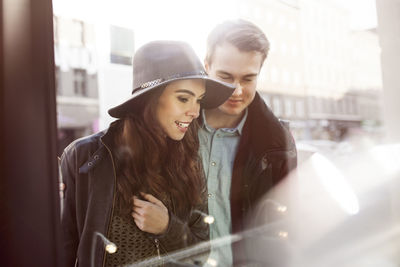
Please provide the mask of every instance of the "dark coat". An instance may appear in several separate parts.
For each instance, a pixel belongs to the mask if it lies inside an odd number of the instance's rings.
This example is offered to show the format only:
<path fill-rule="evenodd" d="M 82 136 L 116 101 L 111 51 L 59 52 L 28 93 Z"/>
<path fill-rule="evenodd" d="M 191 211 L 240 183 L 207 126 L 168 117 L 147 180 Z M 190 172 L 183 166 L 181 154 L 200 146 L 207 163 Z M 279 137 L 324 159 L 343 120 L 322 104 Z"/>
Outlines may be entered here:
<path fill-rule="evenodd" d="M 62 219 L 65 266 L 105 266 L 105 249 L 100 237 L 95 232 L 108 236 L 116 198 L 116 176 L 115 163 L 110 149 L 112 141 L 112 126 L 108 132 L 104 131 L 75 141 L 66 148 L 61 158 L 61 166 L 62 178 L 66 187 Z M 203 222 L 201 213 L 192 213 L 188 216 L 176 215 L 170 211 L 170 220 L 167 232 L 160 236 L 151 236 L 158 239 L 162 246 L 168 252 L 208 239 L 208 226 Z M 182 222 L 181 217 L 189 217 L 188 222 Z M 206 203 L 200 209 L 206 212 Z M 97 246 L 92 250 L 93 243 Z M 92 265 L 92 256 L 94 261 Z"/>
<path fill-rule="evenodd" d="M 288 125 L 276 118 L 257 93 L 253 101 L 248 108 L 248 115 L 245 123 L 234 163 L 232 178 L 230 200 L 231 207 L 232 229 L 232 233 L 248 233 L 249 228 L 261 226 L 253 222 L 249 223 L 249 217 L 253 217 L 255 211 L 258 205 L 263 198 L 271 189 L 285 178 L 297 165 L 297 154 L 294 140 L 288 129 Z M 235 266 L 241 266 L 254 263 L 260 255 L 253 256 L 248 253 L 248 248 L 255 244 L 256 239 L 244 235 L 242 240 L 232 244 L 233 258 L 233 262 Z M 282 245 L 277 243 L 272 243 L 264 253 L 275 253 L 271 251 L 279 251 L 279 255 L 282 255 L 281 250 Z M 258 261 L 256 266 L 272 266 L 269 261 Z M 255 236 L 265 234 L 259 233 Z M 267 258 L 270 256 L 263 254 Z M 281 203 L 285 205 L 288 203 Z"/>
<path fill-rule="evenodd" d="M 239 232 L 243 230 L 243 226 L 246 215 L 250 213 L 260 199 L 274 186 L 283 180 L 289 172 L 295 169 L 297 165 L 297 154 L 294 140 L 286 125 L 274 116 L 257 92 L 254 101 L 249 105 L 248 112 L 248 116 L 246 120 L 234 163 L 231 190 L 231 203 L 232 229 L 233 233 Z"/>

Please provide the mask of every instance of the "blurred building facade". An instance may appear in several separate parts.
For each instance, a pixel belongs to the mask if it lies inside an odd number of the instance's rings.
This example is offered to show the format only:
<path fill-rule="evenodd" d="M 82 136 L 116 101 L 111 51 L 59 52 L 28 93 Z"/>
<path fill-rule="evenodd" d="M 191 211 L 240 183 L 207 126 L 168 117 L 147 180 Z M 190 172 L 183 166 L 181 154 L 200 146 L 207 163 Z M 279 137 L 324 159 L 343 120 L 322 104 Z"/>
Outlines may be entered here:
<path fill-rule="evenodd" d="M 133 30 L 110 25 L 100 32 L 98 26 L 76 19 L 54 16 L 54 35 L 56 75 L 57 105 L 58 133 L 58 153 L 61 154 L 64 148 L 75 139 L 90 134 L 99 130 L 102 110 L 105 114 L 107 109 L 102 109 L 102 102 L 106 99 L 110 101 L 114 94 L 129 84 L 131 69 L 131 61 L 134 48 Z M 98 45 L 107 43 L 107 48 L 105 53 L 98 49 Z"/>
<path fill-rule="evenodd" d="M 341 140 L 350 129 L 374 128 L 381 124 L 381 98 L 382 84 L 378 36 L 375 30 L 353 31 L 349 28 L 349 11 L 332 0 L 321 1 L 313 0 L 232 0 L 235 17 L 240 17 L 254 22 L 265 32 L 271 44 L 270 53 L 260 73 L 258 90 L 267 104 L 277 116 L 290 121 L 292 131 L 296 139 L 320 139 Z M 60 133 L 75 138 L 107 127 L 113 119 L 107 114 L 107 110 L 123 101 L 130 92 L 132 81 L 131 59 L 136 46 L 135 41 L 134 28 L 115 26 L 105 19 L 93 24 L 74 19 L 66 19 L 55 16 L 55 51 L 58 111 Z"/>
<path fill-rule="evenodd" d="M 255 23 L 266 33 L 271 45 L 271 50 L 261 73 L 258 89 L 267 103 L 277 116 L 290 121 L 291 128 L 296 139 L 323 139 L 338 140 L 342 139 L 348 130 L 354 128 L 361 129 L 364 125 L 373 126 L 379 126 L 381 122 L 381 94 L 382 88 L 380 63 L 379 58 L 380 52 L 377 34 L 375 30 L 353 31 L 349 28 L 349 11 L 333 0 L 326 1 L 306 0 L 254 0 L 246 1 L 242 0 L 238 5 L 238 15 Z"/>
<path fill-rule="evenodd" d="M 92 133 L 97 127 L 97 123 L 99 114 L 98 97 L 98 84 L 94 26 L 75 19 L 65 19 L 60 17 L 54 16 L 54 42 L 55 64 L 56 66 L 55 75 L 57 98 L 58 140 L 59 138 L 58 151 L 59 155 L 64 147 L 76 138 Z"/>

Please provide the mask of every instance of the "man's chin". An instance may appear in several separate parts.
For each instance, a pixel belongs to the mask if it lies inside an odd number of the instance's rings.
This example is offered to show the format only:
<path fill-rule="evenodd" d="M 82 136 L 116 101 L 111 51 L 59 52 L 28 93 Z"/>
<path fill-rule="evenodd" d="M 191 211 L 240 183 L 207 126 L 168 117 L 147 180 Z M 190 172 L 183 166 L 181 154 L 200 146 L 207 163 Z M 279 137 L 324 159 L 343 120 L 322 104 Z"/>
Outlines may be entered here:
<path fill-rule="evenodd" d="M 239 116 L 243 113 L 243 109 L 239 109 L 227 108 L 220 107 L 219 110 L 223 113 L 229 116 Z"/>

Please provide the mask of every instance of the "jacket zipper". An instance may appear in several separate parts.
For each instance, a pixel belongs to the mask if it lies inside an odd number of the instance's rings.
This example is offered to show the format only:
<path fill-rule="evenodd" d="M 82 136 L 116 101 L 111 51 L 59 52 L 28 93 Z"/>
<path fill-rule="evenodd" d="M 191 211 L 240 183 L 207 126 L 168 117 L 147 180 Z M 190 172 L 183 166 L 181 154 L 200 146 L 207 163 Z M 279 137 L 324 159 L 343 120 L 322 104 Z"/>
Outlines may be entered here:
<path fill-rule="evenodd" d="M 167 251 L 162 245 L 158 238 L 155 238 L 154 240 L 157 252 L 158 258 L 159 259 L 161 259 L 161 249 L 163 250 L 165 255 L 168 255 Z M 174 202 L 173 202 L 171 198 L 172 211 L 175 212 Z"/>
<path fill-rule="evenodd" d="M 107 227 L 107 236 L 109 236 L 110 227 L 112 218 L 113 217 L 114 207 L 116 195 L 116 172 L 114 160 L 110 149 L 104 143 L 100 138 L 101 143 L 105 146 L 105 147 L 108 151 L 110 155 L 112 164 L 113 165 L 114 179 L 114 183 L 113 198 L 111 214 L 110 213 L 109 222 L 110 222 Z M 102 266 L 104 267 L 105 265 L 106 255 L 106 251 L 104 248 L 103 258 L 103 262 Z"/>
<path fill-rule="evenodd" d="M 157 251 L 158 259 L 161 259 L 160 248 L 160 243 L 158 239 L 156 237 L 154 240 Z"/>

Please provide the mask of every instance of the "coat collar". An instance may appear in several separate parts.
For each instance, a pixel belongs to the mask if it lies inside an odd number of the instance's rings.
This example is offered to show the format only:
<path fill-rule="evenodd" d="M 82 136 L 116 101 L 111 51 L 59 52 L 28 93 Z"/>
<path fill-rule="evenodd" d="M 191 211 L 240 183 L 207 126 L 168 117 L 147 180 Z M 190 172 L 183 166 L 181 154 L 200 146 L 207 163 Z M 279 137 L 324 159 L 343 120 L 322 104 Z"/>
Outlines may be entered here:
<path fill-rule="evenodd" d="M 279 151 L 293 151 L 295 147 L 293 138 L 288 129 L 285 128 L 280 121 L 267 106 L 257 91 L 255 97 L 248 109 L 248 115 L 244 125 L 241 139 L 241 143 L 243 143 L 242 148 L 251 149 L 259 156 L 265 154 L 266 152 Z M 203 116 L 200 117 L 201 123 L 203 123 Z"/>
<path fill-rule="evenodd" d="M 115 133 L 116 128 L 121 124 L 120 120 L 118 120 L 111 123 L 108 129 L 105 130 L 91 136 L 91 139 L 97 139 L 98 144 L 97 145 L 98 149 L 90 156 L 84 164 L 80 166 L 79 171 L 79 173 L 87 173 L 97 165 L 101 160 L 103 158 L 108 154 L 108 150 L 104 147 L 106 146 L 110 149 L 111 149 L 113 145 L 113 141 Z"/>
<path fill-rule="evenodd" d="M 267 106 L 258 93 L 256 95 L 253 101 L 249 106 L 249 115 L 245 127 L 245 132 L 248 136 L 248 140 L 249 144 L 257 154 L 273 151 L 292 151 L 295 147 L 294 141 L 292 136 L 288 129 L 284 127 L 280 121 Z"/>

